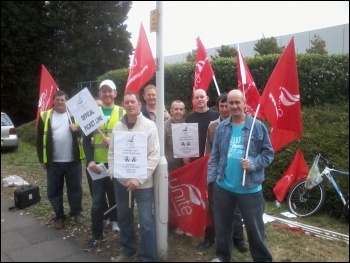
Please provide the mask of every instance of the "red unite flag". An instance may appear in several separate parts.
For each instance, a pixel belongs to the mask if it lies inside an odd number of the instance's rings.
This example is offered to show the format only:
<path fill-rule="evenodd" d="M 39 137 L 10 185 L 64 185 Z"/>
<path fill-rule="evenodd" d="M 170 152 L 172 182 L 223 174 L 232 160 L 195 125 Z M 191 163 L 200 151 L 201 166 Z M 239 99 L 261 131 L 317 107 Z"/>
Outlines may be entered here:
<path fill-rule="evenodd" d="M 208 59 L 206 50 L 203 45 L 199 37 L 198 36 L 196 40 L 197 42 L 196 62 L 195 69 L 194 83 L 192 97 L 193 100 L 193 94 L 196 89 L 202 89 L 206 91 L 208 90 L 209 85 L 213 78 L 214 74 L 213 70 L 210 63 L 209 59 Z M 192 111 L 194 111 L 196 107 L 192 101 Z"/>
<path fill-rule="evenodd" d="M 243 57 L 240 51 L 237 51 L 237 69 L 238 89 L 240 90 L 245 94 L 246 102 L 246 106 L 245 111 L 247 112 L 253 117 L 255 116 L 256 110 L 259 103 L 260 97 L 259 91 L 258 90 L 244 58 Z M 257 115 L 257 118 L 262 120 L 264 117 L 263 110 L 260 108 Z"/>
<path fill-rule="evenodd" d="M 53 107 L 53 96 L 56 90 L 58 90 L 58 87 L 54 80 L 43 64 L 41 67 L 41 73 L 40 86 L 39 97 L 37 113 L 36 122 L 36 128 L 37 126 L 40 113 L 40 112 L 45 111 Z"/>
<path fill-rule="evenodd" d="M 135 51 L 132 65 L 131 66 L 125 90 L 125 92 L 134 92 L 139 94 L 140 90 L 145 83 L 151 79 L 156 71 L 156 65 L 149 44 L 142 22 L 141 24 L 139 32 L 139 37 Z"/>
<path fill-rule="evenodd" d="M 200 237 L 204 236 L 206 226 L 212 225 L 209 212 L 206 189 L 207 172 L 208 162 L 210 154 L 208 154 L 174 171 L 169 174 L 169 223 L 173 226 L 180 229 L 185 232 L 190 234 L 195 237 Z"/>
<path fill-rule="evenodd" d="M 303 178 L 307 177 L 309 171 L 308 167 L 301 150 L 299 149 L 298 149 L 294 158 L 292 162 L 282 177 L 276 184 L 273 190 L 278 201 L 282 202 L 285 197 L 294 183 Z"/>
<path fill-rule="evenodd" d="M 260 103 L 263 108 L 265 116 L 272 128 L 270 137 L 274 152 L 276 152 L 286 145 L 302 137 L 303 133 L 302 124 L 301 109 L 299 85 L 297 67 L 294 40 L 294 36 L 292 38 L 286 47 L 277 63 L 269 79 L 260 99 Z"/>

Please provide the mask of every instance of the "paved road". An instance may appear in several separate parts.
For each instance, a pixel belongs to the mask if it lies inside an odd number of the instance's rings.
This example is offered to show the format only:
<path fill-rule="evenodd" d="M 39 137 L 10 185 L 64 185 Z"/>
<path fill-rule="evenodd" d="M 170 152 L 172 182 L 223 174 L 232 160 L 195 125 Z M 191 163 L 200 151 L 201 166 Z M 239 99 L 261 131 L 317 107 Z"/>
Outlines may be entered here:
<path fill-rule="evenodd" d="M 16 210 L 9 211 L 8 207 L 13 206 L 13 201 L 1 196 L 1 262 L 110 262 L 110 259 L 95 254 L 84 252 L 74 237 L 64 238 L 61 233 L 52 227 L 48 227 L 39 223 L 33 216 L 25 214 L 24 210 Z"/>

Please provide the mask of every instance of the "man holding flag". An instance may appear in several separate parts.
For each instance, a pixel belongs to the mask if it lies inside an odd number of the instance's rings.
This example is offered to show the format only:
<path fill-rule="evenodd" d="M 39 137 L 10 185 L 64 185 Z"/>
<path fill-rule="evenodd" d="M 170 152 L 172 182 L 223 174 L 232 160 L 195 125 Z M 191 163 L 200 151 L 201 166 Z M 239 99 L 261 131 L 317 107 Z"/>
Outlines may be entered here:
<path fill-rule="evenodd" d="M 268 132 L 265 126 L 261 121 L 256 120 L 253 127 L 253 119 L 249 114 L 244 112 L 246 102 L 243 92 L 237 89 L 229 92 L 227 102 L 231 113 L 231 117 L 224 120 L 217 126 L 208 166 L 207 182 L 214 182 L 213 188 L 214 212 L 214 220 L 216 236 L 216 258 L 211 262 L 227 262 L 231 261 L 232 251 L 232 227 L 235 207 L 238 205 L 244 222 L 248 238 L 250 252 L 255 262 L 272 262 L 272 256 L 265 243 L 265 227 L 263 219 L 264 207 L 265 202 L 262 191 L 262 183 L 264 179 L 264 169 L 272 162 L 274 155 Z M 245 152 L 247 151 L 248 137 L 251 130 L 254 139 L 250 142 L 249 156 L 245 159 Z M 247 174 L 244 185 L 242 185 L 243 177 L 243 170 L 246 170 Z"/>

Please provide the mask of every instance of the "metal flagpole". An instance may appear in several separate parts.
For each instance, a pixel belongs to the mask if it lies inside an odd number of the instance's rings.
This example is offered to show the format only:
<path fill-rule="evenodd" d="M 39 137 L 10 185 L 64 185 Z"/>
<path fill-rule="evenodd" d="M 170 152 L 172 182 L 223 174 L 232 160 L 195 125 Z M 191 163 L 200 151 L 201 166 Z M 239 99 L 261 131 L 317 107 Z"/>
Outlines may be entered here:
<path fill-rule="evenodd" d="M 163 44 L 163 19 L 164 15 L 163 10 L 163 1 L 156 1 L 156 9 L 154 13 L 158 16 L 154 17 L 155 18 L 156 46 L 156 68 L 157 66 L 156 75 L 157 99 L 156 107 L 157 117 L 156 122 L 158 130 L 160 145 L 160 161 L 154 173 L 154 183 L 155 205 L 156 233 L 157 255 L 160 260 L 166 260 L 167 255 L 168 237 L 168 175 L 167 162 L 164 153 L 164 99 L 164 67 Z"/>

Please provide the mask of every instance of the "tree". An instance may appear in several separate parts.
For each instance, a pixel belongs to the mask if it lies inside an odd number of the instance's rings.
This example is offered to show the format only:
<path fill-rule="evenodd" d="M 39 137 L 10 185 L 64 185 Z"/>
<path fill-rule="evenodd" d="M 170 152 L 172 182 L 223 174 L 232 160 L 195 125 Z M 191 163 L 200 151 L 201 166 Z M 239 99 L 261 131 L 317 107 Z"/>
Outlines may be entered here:
<path fill-rule="evenodd" d="M 41 64 L 42 59 L 47 57 L 48 43 L 46 38 L 50 33 L 47 29 L 44 8 L 44 1 L 3 1 L 1 5 L 1 100 L 2 110 L 8 113 L 16 125 L 20 125 L 24 122 L 35 119 L 36 115 L 36 108 L 38 104 L 39 87 Z"/>
<path fill-rule="evenodd" d="M 224 57 L 228 58 L 231 57 L 235 57 L 237 52 L 237 49 L 235 47 L 231 47 L 227 45 L 221 45 L 221 47 L 215 51 L 219 54 L 211 57 L 212 60 L 215 60 L 217 58 Z"/>
<path fill-rule="evenodd" d="M 306 53 L 318 54 L 323 55 L 327 55 L 328 53 L 325 48 L 326 47 L 326 43 L 320 36 L 315 34 L 312 40 L 310 40 L 311 46 L 309 49 L 306 49 Z"/>
<path fill-rule="evenodd" d="M 258 41 L 255 45 L 254 50 L 258 53 L 255 55 L 260 55 L 277 54 L 281 54 L 284 48 L 284 46 L 282 47 L 278 47 L 277 41 L 276 38 L 273 37 L 269 38 L 265 38 L 263 35 L 263 38 L 259 40 Z"/>
<path fill-rule="evenodd" d="M 192 52 L 187 54 L 186 58 L 186 62 L 196 62 L 196 56 L 197 50 L 192 50 Z"/>
<path fill-rule="evenodd" d="M 47 7 L 49 20 L 52 21 L 51 28 L 53 33 L 49 40 L 51 44 L 50 54 L 52 58 L 48 64 L 48 68 L 53 69 L 58 84 L 62 89 L 70 91 L 78 82 L 94 80 L 99 76 L 108 71 L 120 68 L 127 68 L 131 62 L 129 56 L 134 52 L 130 40 L 131 33 L 127 32 L 125 22 L 128 13 L 131 7 L 131 1 L 50 1 Z"/>
<path fill-rule="evenodd" d="M 125 23 L 133 1 L 4 1 L 1 5 L 1 45 L 2 49 L 1 78 L 2 109 L 8 112 L 18 125 L 35 119 L 38 100 L 41 64 L 45 65 L 58 85 L 71 96 L 77 92 L 77 83 L 83 81 L 95 81 L 98 76 L 115 69 L 129 67 L 130 59 L 133 49 L 130 39 L 131 34 L 127 31 Z"/>

